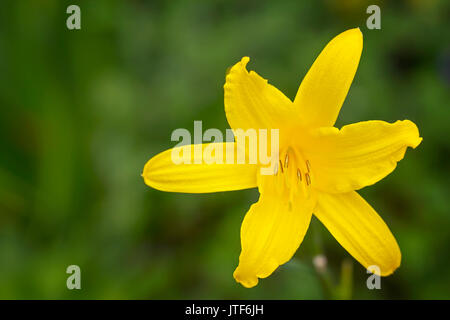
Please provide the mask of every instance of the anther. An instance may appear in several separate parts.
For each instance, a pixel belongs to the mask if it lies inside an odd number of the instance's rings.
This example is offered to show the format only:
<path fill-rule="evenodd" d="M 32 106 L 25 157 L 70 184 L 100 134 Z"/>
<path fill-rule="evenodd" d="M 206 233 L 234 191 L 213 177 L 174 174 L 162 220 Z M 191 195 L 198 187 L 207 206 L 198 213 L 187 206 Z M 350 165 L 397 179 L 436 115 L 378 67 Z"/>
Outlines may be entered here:
<path fill-rule="evenodd" d="M 311 169 L 309 160 L 306 160 L 306 165 L 308 173 L 309 172 L 311 172 Z"/>
<path fill-rule="evenodd" d="M 309 186 L 311 183 L 310 177 L 309 173 L 305 173 L 306 181 L 307 185 Z"/>
<path fill-rule="evenodd" d="M 288 168 L 288 162 L 289 160 L 288 153 L 286 153 L 285 160 L 285 167 Z"/>
<path fill-rule="evenodd" d="M 297 167 L 297 177 L 299 181 L 302 181 L 302 177 L 301 172 Z"/>
<path fill-rule="evenodd" d="M 283 167 L 281 160 L 279 160 L 279 162 L 282 174 L 284 172 Z"/>

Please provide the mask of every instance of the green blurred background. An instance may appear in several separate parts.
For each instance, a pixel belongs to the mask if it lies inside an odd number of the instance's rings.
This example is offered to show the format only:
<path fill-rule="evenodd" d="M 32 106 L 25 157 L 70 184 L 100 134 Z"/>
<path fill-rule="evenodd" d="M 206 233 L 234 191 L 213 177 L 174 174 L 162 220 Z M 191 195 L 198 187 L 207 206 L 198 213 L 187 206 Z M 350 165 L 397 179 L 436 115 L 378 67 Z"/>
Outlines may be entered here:
<path fill-rule="evenodd" d="M 449 124 L 450 50 L 450 1 L 253 1 L 209 0 L 198 1 L 32 0 L 5 0 L 0 3 L 0 298 L 89 299 L 205 299 L 311 299 L 334 298 L 374 299 L 419 299 L 450 298 Z M 376 119 L 391 121 L 408 118 L 416 123 L 424 140 L 416 150 L 409 150 L 392 175 L 361 193 L 377 210 L 391 228 L 402 250 L 402 265 L 392 276 L 382 279 L 382 290 L 367 290 L 365 269 L 349 256 L 315 218 L 296 256 L 253 289 L 244 289 L 231 278 L 240 252 L 239 229 L 245 213 L 258 196 L 257 190 L 195 195 L 164 193 L 147 187 L 140 176 L 145 162 L 154 155 L 174 145 L 170 140 L 171 132 L 178 127 L 193 130 L 193 120 L 203 120 L 203 128 L 228 129 L 223 106 L 223 87 L 226 69 L 245 55 L 251 56 L 250 66 L 292 99 L 303 76 L 326 43 L 342 31 L 359 26 L 364 34 L 364 49 L 359 68 L 337 124 L 341 126 L 353 122 Z M 81 6 L 81 30 L 68 31 L 66 8 L 70 3 Z M 382 30 L 368 30 L 366 9 L 369 4 L 380 4 Z M 81 290 L 68 290 L 66 268 L 73 263 L 81 267 Z M 328 258 L 327 272 L 323 275 L 316 272 L 311 260 L 319 253 Z"/>

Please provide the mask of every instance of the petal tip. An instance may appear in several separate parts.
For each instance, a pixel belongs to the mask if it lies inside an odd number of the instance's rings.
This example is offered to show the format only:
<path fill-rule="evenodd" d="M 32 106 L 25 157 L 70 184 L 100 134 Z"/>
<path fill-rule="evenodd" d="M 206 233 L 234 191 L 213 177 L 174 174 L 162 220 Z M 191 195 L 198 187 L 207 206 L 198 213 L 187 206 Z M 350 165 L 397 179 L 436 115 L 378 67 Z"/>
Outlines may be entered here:
<path fill-rule="evenodd" d="M 234 279 L 239 283 L 246 288 L 250 288 L 254 287 L 258 284 L 259 280 L 257 276 L 253 276 L 249 274 L 245 274 L 239 266 L 238 266 L 234 272 L 233 275 Z"/>
<path fill-rule="evenodd" d="M 363 45 L 363 35 L 359 27 L 357 28 L 349 29 L 341 33 L 335 37 L 332 41 L 335 40 L 340 41 L 344 41 L 344 43 L 347 43 L 347 46 L 350 45 L 355 48 L 359 48 L 354 52 L 359 54 L 358 55 L 359 57 L 361 53 Z"/>
<path fill-rule="evenodd" d="M 245 57 L 242 57 L 241 62 L 242 66 L 245 67 L 248 63 L 250 60 L 251 59 L 247 56 L 243 56 Z"/>
<path fill-rule="evenodd" d="M 143 179 L 145 184 L 151 187 L 153 187 L 149 176 L 150 168 L 151 163 L 150 165 L 151 158 L 145 165 L 143 169 L 143 173 L 142 171 L 141 176 Z"/>
<path fill-rule="evenodd" d="M 158 168 L 156 167 L 155 166 L 160 158 L 160 154 L 155 156 L 148 160 L 144 166 L 141 176 L 143 179 L 145 184 L 150 187 L 158 190 L 165 191 L 167 190 L 161 189 L 158 185 L 158 183 L 156 178 L 155 175 Z M 163 154 L 164 152 L 160 153 Z"/>
<path fill-rule="evenodd" d="M 423 138 L 419 136 L 415 139 L 415 140 L 411 145 L 411 146 L 414 150 L 417 146 L 419 146 L 423 140 Z"/>
<path fill-rule="evenodd" d="M 382 270 L 381 271 L 381 275 L 382 277 L 386 277 L 392 275 L 400 266 L 400 261 L 398 261 L 395 265 L 390 268 Z"/>
<path fill-rule="evenodd" d="M 362 37 L 363 35 L 361 29 L 358 27 L 355 28 L 349 29 L 345 32 L 347 32 L 353 34 L 353 35 Z"/>
<path fill-rule="evenodd" d="M 410 128 L 409 129 L 411 133 L 411 140 L 409 146 L 413 148 L 414 149 L 422 142 L 423 138 L 421 137 L 420 136 L 419 130 L 416 124 L 413 122 L 409 120 L 404 120 L 399 123 L 403 123 L 406 128 Z"/>
<path fill-rule="evenodd" d="M 357 27 L 349 30 L 354 30 L 352 31 L 356 32 L 362 36 L 362 32 L 360 28 L 361 27 Z"/>
<path fill-rule="evenodd" d="M 359 27 L 351 29 L 350 29 L 344 32 L 345 33 L 354 41 L 359 42 L 357 43 L 362 43 L 363 41 L 363 35 Z"/>
<path fill-rule="evenodd" d="M 241 58 L 241 60 L 232 66 L 227 68 L 225 73 L 226 77 L 226 84 L 225 82 L 224 87 L 225 89 L 228 85 L 229 87 L 228 81 L 230 81 L 232 77 L 233 79 L 233 74 L 236 74 L 242 72 L 242 71 L 247 72 L 246 67 L 250 59 L 248 56 L 245 56 Z"/>
<path fill-rule="evenodd" d="M 400 266 L 401 264 L 401 257 L 402 257 L 400 249 L 396 241 L 391 250 L 389 257 L 387 255 L 384 263 L 381 263 L 382 267 L 380 276 L 385 277 L 392 275 Z"/>

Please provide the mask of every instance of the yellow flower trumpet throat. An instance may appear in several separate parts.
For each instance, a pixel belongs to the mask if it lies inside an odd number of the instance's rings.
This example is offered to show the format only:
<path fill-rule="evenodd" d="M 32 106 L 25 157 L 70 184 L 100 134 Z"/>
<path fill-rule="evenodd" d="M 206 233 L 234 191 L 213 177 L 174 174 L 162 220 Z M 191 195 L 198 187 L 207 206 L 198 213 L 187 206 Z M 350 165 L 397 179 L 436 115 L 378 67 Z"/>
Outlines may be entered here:
<path fill-rule="evenodd" d="M 363 38 L 359 29 L 350 29 L 340 34 L 330 41 L 317 58 L 303 80 L 293 102 L 254 71 L 248 72 L 246 68 L 249 58 L 245 57 L 231 68 L 226 77 L 224 100 L 226 116 L 231 129 L 279 129 L 279 147 L 278 160 L 273 167 L 273 174 L 261 175 L 260 164 L 239 163 L 181 164 L 175 165 L 171 160 L 171 150 L 160 153 L 148 161 L 143 170 L 145 184 L 163 191 L 194 193 L 226 191 L 258 187 L 260 195 L 258 202 L 252 205 L 245 216 L 241 228 L 241 252 L 238 265 L 233 275 L 235 279 L 245 287 L 252 287 L 258 284 L 258 279 L 267 277 L 279 266 L 290 260 L 302 242 L 313 214 L 319 219 L 342 246 L 359 262 L 366 268 L 375 264 L 383 277 L 389 275 L 400 266 L 401 254 L 397 242 L 388 227 L 377 213 L 356 191 L 377 182 L 393 171 L 406 152 L 407 147 L 417 148 L 422 139 L 415 124 L 408 120 L 389 123 L 382 121 L 365 121 L 347 125 L 338 130 L 334 125 L 358 67 L 363 45 Z M 237 144 L 229 141 L 220 145 L 225 154 Z M 203 151 L 209 145 L 204 145 L 199 149 L 192 146 L 184 146 L 194 153 Z"/>

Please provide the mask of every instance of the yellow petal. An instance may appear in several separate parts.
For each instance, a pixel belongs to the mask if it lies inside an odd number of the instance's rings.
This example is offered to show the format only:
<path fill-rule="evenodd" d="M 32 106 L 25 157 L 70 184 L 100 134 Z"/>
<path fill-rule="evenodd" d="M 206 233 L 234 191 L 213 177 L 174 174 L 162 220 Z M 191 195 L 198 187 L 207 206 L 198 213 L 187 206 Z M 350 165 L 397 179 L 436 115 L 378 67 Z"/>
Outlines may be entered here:
<path fill-rule="evenodd" d="M 200 145 L 188 145 L 167 150 L 157 155 L 148 161 L 145 166 L 142 175 L 146 184 L 154 188 L 162 191 L 192 193 L 205 193 L 223 191 L 237 190 L 249 188 L 253 188 L 257 186 L 257 165 L 247 164 L 236 164 L 237 148 L 235 143 L 212 143 Z M 174 164 L 173 157 L 179 162 L 186 156 L 184 163 Z M 222 155 L 217 158 L 214 157 L 219 154 L 219 150 L 222 150 Z M 201 163 L 196 163 L 198 158 Z M 217 159 L 223 159 L 221 163 Z"/>
<path fill-rule="evenodd" d="M 241 61 L 234 65 L 230 70 L 226 77 L 226 82 L 224 86 L 224 100 L 226 116 L 230 126 L 233 129 L 239 129 L 280 128 L 283 123 L 294 120 L 296 116 L 294 112 L 292 101 L 288 99 L 285 95 L 253 71 L 248 72 L 246 66 L 249 61 L 249 57 L 244 57 Z"/>
<path fill-rule="evenodd" d="M 356 190 L 375 183 L 385 177 L 395 169 L 397 162 L 403 159 L 407 147 L 415 148 L 421 141 L 417 127 L 414 123 L 408 120 L 391 123 L 380 121 L 366 121 L 344 126 L 341 130 L 331 127 L 315 129 L 305 143 L 304 152 L 312 167 L 314 187 L 325 192 L 340 193 Z"/>
<path fill-rule="evenodd" d="M 258 284 L 258 278 L 268 277 L 280 265 L 290 260 L 300 245 L 309 225 L 314 204 L 314 198 L 299 197 L 290 197 L 285 193 L 281 194 L 276 190 L 279 186 L 270 181 L 260 188 L 261 193 L 259 201 L 251 206 L 243 221 L 241 229 L 241 242 L 242 250 L 239 259 L 239 264 L 233 275 L 237 282 L 248 288 L 253 287 Z M 266 176 L 265 180 L 274 180 Z"/>
<path fill-rule="evenodd" d="M 354 191 L 344 194 L 334 194 L 318 193 L 317 204 L 314 213 L 341 245 L 359 262 L 367 269 L 370 266 L 374 265 L 378 266 L 382 276 L 387 276 L 394 272 L 400 265 L 401 259 L 401 254 L 397 242 L 386 224 L 370 205 L 356 192 Z"/>
<path fill-rule="evenodd" d="M 330 41 L 315 61 L 303 80 L 300 86 L 294 101 L 294 105 L 298 108 L 303 124 L 315 127 L 326 126 L 333 126 L 352 82 L 358 66 L 363 46 L 363 38 L 359 28 L 354 28 L 346 31 L 340 34 Z"/>

